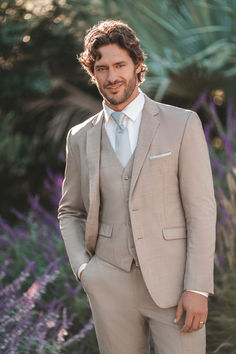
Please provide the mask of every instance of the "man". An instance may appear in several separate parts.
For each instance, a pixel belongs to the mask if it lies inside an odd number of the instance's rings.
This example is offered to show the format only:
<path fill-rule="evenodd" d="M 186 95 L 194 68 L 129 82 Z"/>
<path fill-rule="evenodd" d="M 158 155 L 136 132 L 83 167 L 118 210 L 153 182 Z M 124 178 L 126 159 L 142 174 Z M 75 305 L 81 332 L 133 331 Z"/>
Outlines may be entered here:
<path fill-rule="evenodd" d="M 215 239 L 216 208 L 208 150 L 201 123 L 195 112 L 151 101 L 139 88 L 145 77 L 144 54 L 132 28 L 119 21 L 106 20 L 90 29 L 85 38 L 85 49 L 79 59 L 103 97 L 103 110 L 93 117 L 71 129 L 67 141 L 67 158 L 62 197 L 59 208 L 60 227 L 73 271 L 87 293 L 93 315 L 100 352 L 106 354 L 143 354 L 149 352 L 149 331 L 152 335 L 156 354 L 203 354 L 205 350 L 205 324 L 207 317 L 207 295 L 213 293 L 213 262 Z"/>

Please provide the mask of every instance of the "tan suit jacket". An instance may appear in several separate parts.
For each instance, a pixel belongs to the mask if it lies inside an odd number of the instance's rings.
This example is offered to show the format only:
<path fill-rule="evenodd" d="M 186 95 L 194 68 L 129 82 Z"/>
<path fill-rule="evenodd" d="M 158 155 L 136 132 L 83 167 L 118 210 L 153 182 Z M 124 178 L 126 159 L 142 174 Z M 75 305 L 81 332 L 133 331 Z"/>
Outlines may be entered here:
<path fill-rule="evenodd" d="M 211 169 L 208 151 L 200 119 L 194 112 L 163 104 L 158 103 L 145 96 L 145 102 L 135 155 L 131 180 L 129 199 L 129 211 L 135 245 L 142 273 L 148 289 L 154 301 L 161 307 L 165 308 L 176 305 L 183 290 L 189 289 L 213 293 L 213 271 L 215 240 L 216 206 Z M 103 119 L 103 111 L 93 117 L 71 129 L 67 139 L 67 159 L 63 189 L 59 210 L 60 225 L 69 259 L 76 278 L 80 264 L 89 261 L 95 251 L 99 225 L 99 207 L 100 203 L 99 182 L 99 169 L 101 130 Z"/>

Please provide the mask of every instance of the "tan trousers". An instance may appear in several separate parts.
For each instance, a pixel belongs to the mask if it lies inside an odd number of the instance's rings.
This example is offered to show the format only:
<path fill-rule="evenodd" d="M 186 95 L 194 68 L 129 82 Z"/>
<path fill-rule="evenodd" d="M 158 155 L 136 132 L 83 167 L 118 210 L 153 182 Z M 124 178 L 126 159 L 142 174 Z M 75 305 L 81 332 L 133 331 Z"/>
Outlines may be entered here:
<path fill-rule="evenodd" d="M 145 354 L 149 353 L 149 337 L 150 331 L 153 341 L 156 354 L 205 354 L 205 327 L 197 331 L 190 333 L 180 333 L 180 329 L 183 325 L 184 319 L 177 325 L 173 323 L 175 316 L 176 307 L 165 309 L 159 308 L 154 302 L 149 294 L 144 282 L 140 268 L 133 264 L 130 272 L 126 272 L 108 263 L 95 255 L 88 264 L 82 275 L 82 284 L 87 294 L 92 311 L 99 348 L 101 354 Z"/>

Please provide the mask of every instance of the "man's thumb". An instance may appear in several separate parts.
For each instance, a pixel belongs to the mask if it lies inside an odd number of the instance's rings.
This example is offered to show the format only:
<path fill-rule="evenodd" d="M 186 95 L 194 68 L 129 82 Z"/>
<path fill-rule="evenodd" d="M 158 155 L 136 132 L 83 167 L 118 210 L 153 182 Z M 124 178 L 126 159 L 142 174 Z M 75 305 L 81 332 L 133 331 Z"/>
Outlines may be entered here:
<path fill-rule="evenodd" d="M 174 321 L 174 323 L 178 323 L 180 320 L 182 316 L 184 311 L 181 299 L 178 304 L 178 305 Z"/>

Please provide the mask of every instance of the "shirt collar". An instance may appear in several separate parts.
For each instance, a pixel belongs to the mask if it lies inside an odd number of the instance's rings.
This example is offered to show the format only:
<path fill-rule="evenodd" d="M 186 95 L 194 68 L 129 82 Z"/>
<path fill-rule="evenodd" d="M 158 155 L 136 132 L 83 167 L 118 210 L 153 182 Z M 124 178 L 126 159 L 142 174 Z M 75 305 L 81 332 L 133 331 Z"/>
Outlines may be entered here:
<path fill-rule="evenodd" d="M 140 88 L 139 91 L 139 93 L 137 97 L 132 101 L 122 110 L 126 116 L 127 116 L 133 121 L 135 121 L 138 117 L 141 112 L 142 112 L 145 101 L 145 98 L 143 93 Z M 105 121 L 107 122 L 114 111 L 103 102 L 103 105 Z"/>

